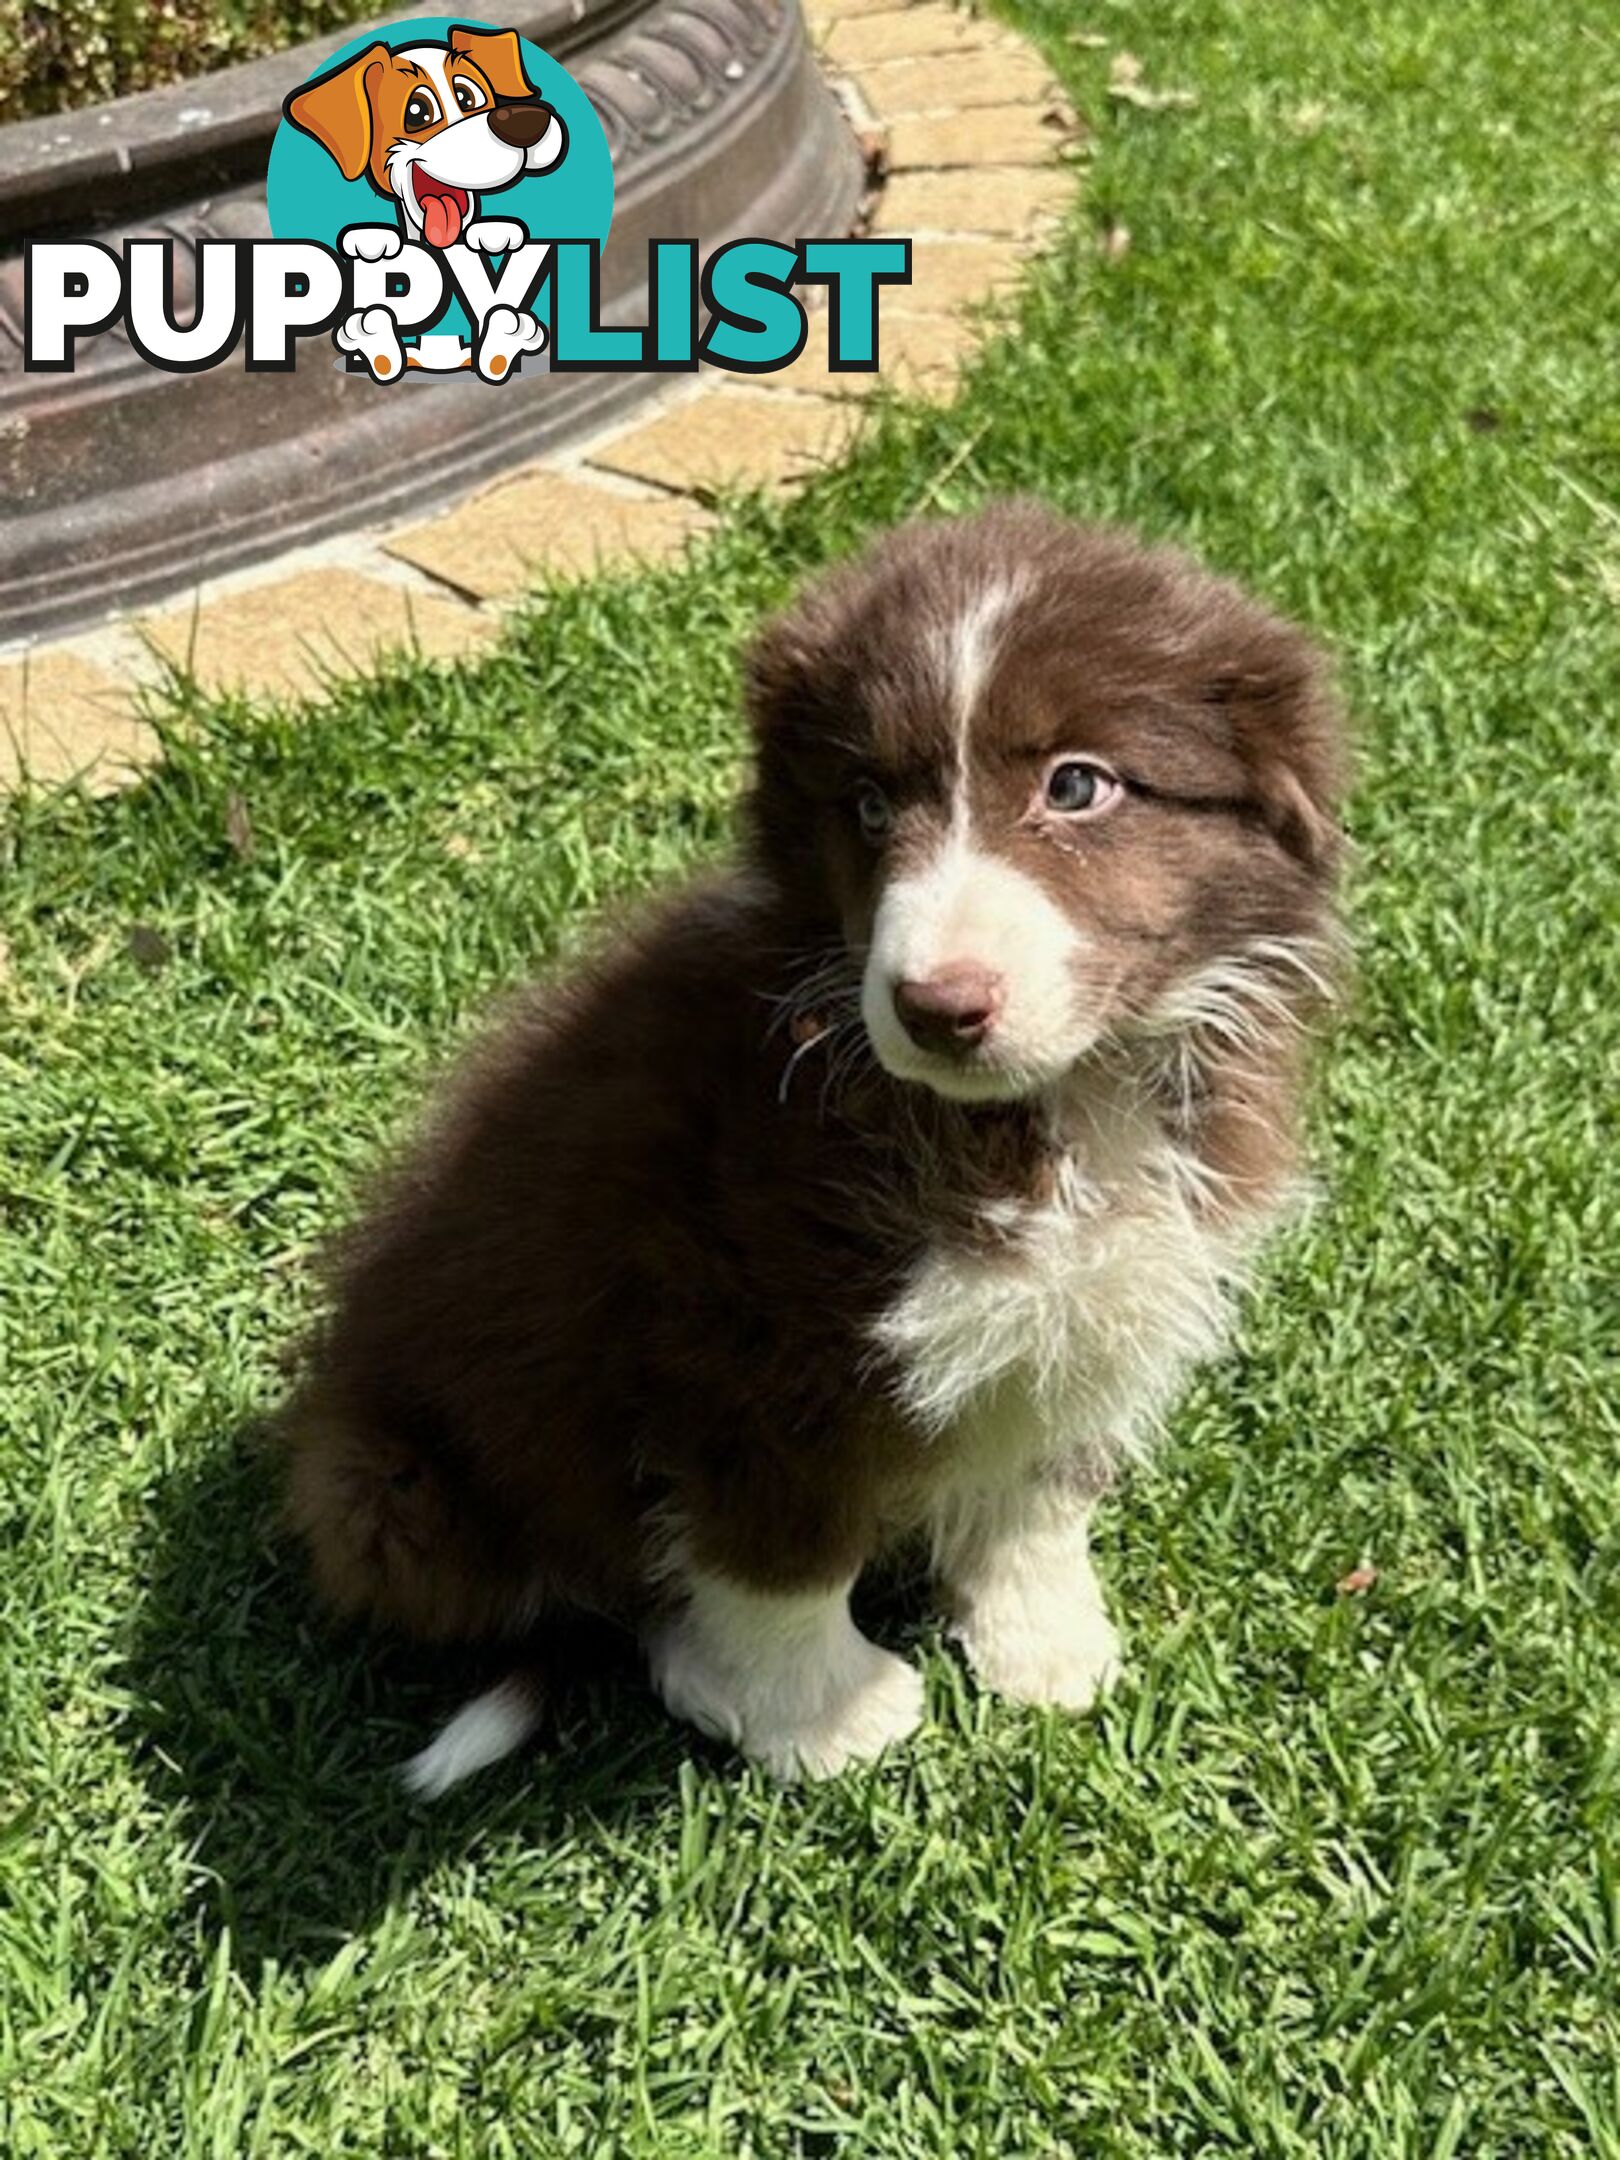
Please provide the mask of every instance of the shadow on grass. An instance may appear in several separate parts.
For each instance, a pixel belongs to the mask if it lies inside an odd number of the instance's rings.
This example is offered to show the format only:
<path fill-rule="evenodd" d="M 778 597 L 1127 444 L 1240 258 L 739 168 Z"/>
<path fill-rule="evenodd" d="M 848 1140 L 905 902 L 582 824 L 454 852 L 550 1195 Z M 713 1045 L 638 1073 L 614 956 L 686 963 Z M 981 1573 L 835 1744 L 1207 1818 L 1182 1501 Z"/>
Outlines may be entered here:
<path fill-rule="evenodd" d="M 623 1824 L 666 1808 L 693 1743 L 656 1706 L 627 1640 L 583 1623 L 547 1634 L 543 1665 L 555 1683 L 552 1715 L 534 1746 L 430 1807 L 408 1798 L 395 1771 L 467 1694 L 498 1676 L 502 1664 L 418 1650 L 328 1626 L 314 1605 L 294 1551 L 276 1532 L 275 1464 L 262 1435 L 250 1429 L 211 1449 L 196 1435 L 201 1467 L 173 1477 L 158 1498 L 159 1528 L 129 1655 L 134 1755 L 160 1806 L 179 1806 L 211 1922 L 229 1930 L 236 1965 L 323 1963 L 427 1871 L 490 1840 L 558 1838 L 586 1824 Z"/>

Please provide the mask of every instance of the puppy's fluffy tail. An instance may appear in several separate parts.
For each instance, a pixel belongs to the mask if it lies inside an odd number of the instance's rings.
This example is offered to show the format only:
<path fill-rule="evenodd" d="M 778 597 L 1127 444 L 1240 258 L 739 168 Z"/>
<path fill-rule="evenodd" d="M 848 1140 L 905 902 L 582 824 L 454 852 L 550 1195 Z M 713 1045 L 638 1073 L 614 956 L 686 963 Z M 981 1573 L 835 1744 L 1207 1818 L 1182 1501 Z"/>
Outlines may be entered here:
<path fill-rule="evenodd" d="M 421 1642 L 475 1642 L 511 1633 L 514 1581 L 491 1527 L 456 1473 L 454 1456 L 421 1408 L 405 1401 L 381 1403 L 317 1376 L 300 1388 L 281 1419 L 280 1436 L 285 1461 L 287 1525 L 304 1544 L 320 1595 L 339 1613 L 388 1625 Z"/>
<path fill-rule="evenodd" d="M 499 1761 L 520 1747 L 536 1729 L 541 1719 L 542 1690 L 536 1673 L 520 1669 L 467 1703 L 451 1717 L 433 1741 L 401 1767 L 401 1779 L 414 1797 L 432 1801 L 472 1774 Z"/>

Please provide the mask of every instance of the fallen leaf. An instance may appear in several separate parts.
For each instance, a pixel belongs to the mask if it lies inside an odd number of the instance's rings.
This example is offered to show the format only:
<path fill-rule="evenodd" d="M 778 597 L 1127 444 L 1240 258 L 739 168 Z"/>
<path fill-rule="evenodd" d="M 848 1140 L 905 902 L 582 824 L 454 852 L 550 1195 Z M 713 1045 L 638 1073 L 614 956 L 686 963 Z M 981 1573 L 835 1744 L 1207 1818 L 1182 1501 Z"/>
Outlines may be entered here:
<path fill-rule="evenodd" d="M 1379 1570 L 1373 1564 L 1362 1564 L 1351 1570 L 1337 1582 L 1336 1588 L 1339 1595 L 1348 1596 L 1363 1594 L 1375 1585 L 1379 1576 Z"/>
<path fill-rule="evenodd" d="M 157 973 L 168 964 L 172 956 L 170 944 L 162 932 L 148 923 L 138 922 L 129 926 L 125 938 L 126 951 L 133 962 L 144 973 Z"/>
<path fill-rule="evenodd" d="M 225 831 L 228 843 L 239 858 L 246 862 L 252 860 L 256 851 L 256 842 L 252 820 L 245 798 L 233 791 L 226 802 Z"/>
<path fill-rule="evenodd" d="M 1137 83 L 1110 85 L 1109 95 L 1113 100 L 1146 111 L 1193 110 L 1199 105 L 1197 94 L 1189 90 L 1176 89 L 1154 90 Z"/>
<path fill-rule="evenodd" d="M 1108 95 L 1116 101 L 1149 111 L 1195 108 L 1199 101 L 1195 92 L 1183 89 L 1153 89 L 1144 82 L 1142 62 L 1128 51 L 1116 54 L 1111 64 Z"/>
<path fill-rule="evenodd" d="M 856 137 L 868 181 L 875 184 L 885 180 L 889 167 L 889 145 L 886 133 L 882 129 L 874 128 L 861 131 Z"/>

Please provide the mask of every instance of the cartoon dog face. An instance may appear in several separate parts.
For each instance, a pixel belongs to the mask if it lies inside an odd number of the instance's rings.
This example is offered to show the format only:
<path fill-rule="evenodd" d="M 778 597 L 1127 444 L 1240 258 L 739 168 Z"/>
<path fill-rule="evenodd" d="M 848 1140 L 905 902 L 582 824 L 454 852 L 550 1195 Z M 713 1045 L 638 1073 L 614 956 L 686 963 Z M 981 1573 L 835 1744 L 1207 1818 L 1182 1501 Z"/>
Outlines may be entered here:
<path fill-rule="evenodd" d="M 538 95 L 524 73 L 519 36 L 513 31 L 485 32 L 457 26 L 444 44 L 423 44 L 394 51 L 379 43 L 293 94 L 285 105 L 286 118 L 325 147 L 349 181 L 365 176 L 377 193 L 398 202 L 406 237 L 441 249 L 454 245 L 476 212 L 475 194 L 507 188 L 523 174 L 551 169 L 566 151 L 566 133 L 559 117 Z"/>

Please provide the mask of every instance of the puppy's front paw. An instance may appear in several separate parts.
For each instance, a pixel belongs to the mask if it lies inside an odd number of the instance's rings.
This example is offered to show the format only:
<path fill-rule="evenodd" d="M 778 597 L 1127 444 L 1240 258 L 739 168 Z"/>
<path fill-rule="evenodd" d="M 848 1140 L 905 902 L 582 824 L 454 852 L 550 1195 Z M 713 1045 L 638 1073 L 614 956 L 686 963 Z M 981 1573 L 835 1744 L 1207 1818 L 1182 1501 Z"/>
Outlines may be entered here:
<path fill-rule="evenodd" d="M 781 1782 L 826 1779 L 859 1762 L 873 1760 L 889 1746 L 905 1739 L 920 1725 L 925 1708 L 922 1676 L 902 1658 L 864 1642 L 861 1669 L 846 1693 L 824 1707 L 819 1715 L 777 1724 L 768 1719 L 741 1735 L 742 1750 Z"/>
<path fill-rule="evenodd" d="M 1078 1602 L 1038 1618 L 1019 1602 L 999 1611 L 994 1601 L 988 1599 L 968 1612 L 955 1632 L 972 1669 L 984 1685 L 1011 1700 L 1084 1712 L 1111 1691 L 1121 1674 L 1120 1637 L 1100 1605 Z"/>
<path fill-rule="evenodd" d="M 921 1676 L 903 1660 L 864 1639 L 845 1616 L 827 1639 L 779 1661 L 761 1646 L 726 1643 L 704 1628 L 700 1617 L 689 1613 L 668 1623 L 649 1643 L 653 1680 L 668 1709 L 711 1737 L 728 1740 L 782 1782 L 829 1777 L 908 1736 L 922 1720 L 924 1696 Z"/>
<path fill-rule="evenodd" d="M 523 245 L 528 237 L 525 226 L 517 220 L 495 217 L 482 217 L 467 224 L 461 236 L 464 244 L 486 254 L 506 253 Z"/>
<path fill-rule="evenodd" d="M 344 253 L 355 260 L 378 261 L 390 259 L 401 252 L 403 241 L 399 228 L 392 226 L 362 226 L 347 227 L 340 235 L 339 245 Z"/>

